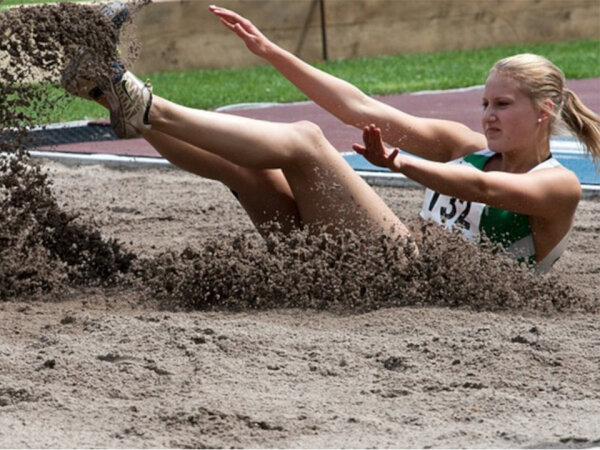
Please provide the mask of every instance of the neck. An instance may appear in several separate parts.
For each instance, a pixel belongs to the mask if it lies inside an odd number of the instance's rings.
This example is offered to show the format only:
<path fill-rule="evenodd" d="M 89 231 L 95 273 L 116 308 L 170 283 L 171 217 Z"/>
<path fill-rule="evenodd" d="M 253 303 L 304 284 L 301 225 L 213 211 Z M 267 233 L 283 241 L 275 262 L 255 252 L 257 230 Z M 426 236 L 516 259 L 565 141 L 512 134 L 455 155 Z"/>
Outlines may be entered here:
<path fill-rule="evenodd" d="M 535 151 L 525 151 L 521 149 L 503 153 L 501 155 L 501 170 L 510 173 L 525 173 L 527 172 L 547 159 L 550 154 L 550 150 L 549 141 L 542 145 L 538 146 Z"/>
<path fill-rule="evenodd" d="M 501 170 L 513 173 L 525 173 L 547 159 L 550 154 L 550 133 L 549 129 L 544 128 L 537 130 L 536 135 L 530 142 L 527 148 L 520 148 L 502 153 L 501 158 Z"/>

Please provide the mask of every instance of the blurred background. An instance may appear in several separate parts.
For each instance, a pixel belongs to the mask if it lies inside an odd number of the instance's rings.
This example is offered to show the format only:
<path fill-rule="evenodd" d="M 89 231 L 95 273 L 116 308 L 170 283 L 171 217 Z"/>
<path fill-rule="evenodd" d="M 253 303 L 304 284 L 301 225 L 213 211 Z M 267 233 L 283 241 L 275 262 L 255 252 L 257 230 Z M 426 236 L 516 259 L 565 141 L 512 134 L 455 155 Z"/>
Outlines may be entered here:
<path fill-rule="evenodd" d="M 261 62 L 242 46 L 237 37 L 224 28 L 207 9 L 212 3 L 235 10 L 250 19 L 272 40 L 306 60 L 313 62 L 372 56 L 474 49 L 509 44 L 529 44 L 600 38 L 600 0 L 187 0 L 157 0 L 141 10 L 136 19 L 137 35 L 143 47 L 134 71 L 141 72 L 251 66 Z"/>

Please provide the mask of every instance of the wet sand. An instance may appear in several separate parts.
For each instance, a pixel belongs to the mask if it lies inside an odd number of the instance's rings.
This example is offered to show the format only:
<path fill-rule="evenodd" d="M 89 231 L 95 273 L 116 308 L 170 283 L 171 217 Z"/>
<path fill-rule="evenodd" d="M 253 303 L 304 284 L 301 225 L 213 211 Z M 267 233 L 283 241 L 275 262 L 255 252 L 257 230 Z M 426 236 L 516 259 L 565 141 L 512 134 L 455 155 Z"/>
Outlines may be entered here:
<path fill-rule="evenodd" d="M 581 447 L 600 446 L 600 340 L 600 312 L 476 311 L 470 308 L 410 307 L 383 308 L 365 312 L 283 308 L 261 310 L 173 311 L 160 308 L 137 287 L 73 288 L 51 301 L 34 301 L 26 296 L 0 304 L 0 447 L 11 447 Z M 221 185 L 174 170 L 119 171 L 98 166 L 74 168 L 48 162 L 57 198 L 66 210 L 76 211 L 95 222 L 106 238 L 116 238 L 138 255 L 154 256 L 166 250 L 179 250 L 217 236 L 257 235 L 231 193 Z M 555 267 L 555 273 L 584 296 L 600 302 L 599 226 L 600 202 L 596 199 L 582 200 L 568 251 Z M 417 189 L 376 188 L 396 213 L 406 221 L 417 215 L 423 193 Z"/>

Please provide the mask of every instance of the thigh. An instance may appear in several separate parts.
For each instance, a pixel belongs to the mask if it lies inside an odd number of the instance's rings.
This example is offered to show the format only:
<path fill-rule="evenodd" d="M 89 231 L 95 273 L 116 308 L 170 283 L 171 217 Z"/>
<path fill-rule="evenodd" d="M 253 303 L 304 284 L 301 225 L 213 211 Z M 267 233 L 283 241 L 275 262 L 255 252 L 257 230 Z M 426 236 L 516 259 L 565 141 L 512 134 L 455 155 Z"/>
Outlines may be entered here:
<path fill-rule="evenodd" d="M 301 157 L 301 163 L 289 165 L 283 168 L 283 172 L 293 193 L 298 210 L 304 224 L 325 226 L 334 231 L 349 229 L 356 231 L 381 232 L 397 237 L 409 237 L 409 230 L 371 187 L 350 166 L 336 149 L 331 145 L 317 128 L 310 132 L 313 136 L 306 140 L 313 144 Z"/>
<path fill-rule="evenodd" d="M 219 181 L 234 191 L 240 203 L 259 232 L 264 235 L 274 229 L 278 229 L 285 232 L 302 225 L 294 197 L 286 179 L 281 171 L 277 169 L 269 169 L 261 170 L 242 167 L 223 158 L 198 147 L 157 131 L 148 131 L 143 137 L 163 156 L 175 165 L 187 171 L 203 177 Z"/>
<path fill-rule="evenodd" d="M 228 184 L 260 234 L 264 236 L 273 231 L 277 231 L 287 233 L 304 225 L 291 189 L 282 171 L 278 169 L 255 170 L 243 168 L 238 168 L 236 180 Z"/>

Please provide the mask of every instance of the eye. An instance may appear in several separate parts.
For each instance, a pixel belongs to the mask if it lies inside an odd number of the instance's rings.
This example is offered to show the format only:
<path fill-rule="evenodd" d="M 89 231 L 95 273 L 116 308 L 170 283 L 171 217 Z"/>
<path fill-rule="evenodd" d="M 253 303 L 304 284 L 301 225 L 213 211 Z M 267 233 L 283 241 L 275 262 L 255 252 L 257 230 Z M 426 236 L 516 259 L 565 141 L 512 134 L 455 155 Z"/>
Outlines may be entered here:
<path fill-rule="evenodd" d="M 482 106 L 483 108 L 487 108 L 487 107 L 489 104 L 490 103 L 486 100 L 485 100 L 483 101 L 482 102 Z"/>

